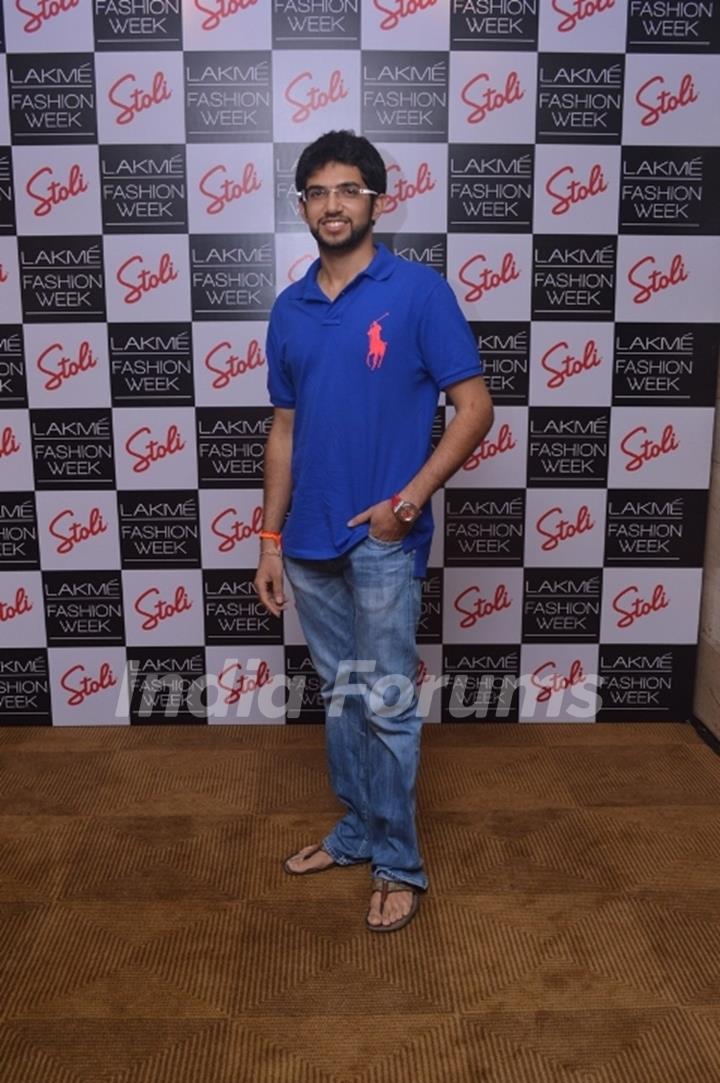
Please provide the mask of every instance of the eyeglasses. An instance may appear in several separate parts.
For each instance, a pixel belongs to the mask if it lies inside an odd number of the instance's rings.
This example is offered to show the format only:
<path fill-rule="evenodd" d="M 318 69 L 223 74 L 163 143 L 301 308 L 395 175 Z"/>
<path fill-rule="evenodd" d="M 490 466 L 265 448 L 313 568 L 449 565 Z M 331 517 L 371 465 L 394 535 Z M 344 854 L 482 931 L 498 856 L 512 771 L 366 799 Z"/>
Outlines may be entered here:
<path fill-rule="evenodd" d="M 355 183 L 342 183 L 331 187 L 312 185 L 297 193 L 299 198 L 307 204 L 320 205 L 328 201 L 331 193 L 335 193 L 339 200 L 343 202 L 352 202 L 365 195 L 379 195 L 376 191 L 361 187 Z"/>

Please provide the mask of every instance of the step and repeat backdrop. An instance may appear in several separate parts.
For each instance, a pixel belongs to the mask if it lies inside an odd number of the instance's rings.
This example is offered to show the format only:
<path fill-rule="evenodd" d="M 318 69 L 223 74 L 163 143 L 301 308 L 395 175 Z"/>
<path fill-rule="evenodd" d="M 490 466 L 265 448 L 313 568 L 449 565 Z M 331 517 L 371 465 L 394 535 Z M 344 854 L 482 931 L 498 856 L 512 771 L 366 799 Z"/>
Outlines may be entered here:
<path fill-rule="evenodd" d="M 388 165 L 390 199 L 377 235 L 401 257 L 429 264 L 448 278 L 476 337 L 497 410 L 493 431 L 433 502 L 437 526 L 420 627 L 422 708 L 431 722 L 678 720 L 689 716 L 698 623 L 720 320 L 720 19 L 717 0 L 114 0 L 2 0 L 0 32 L 0 724 L 27 725 L 302 722 L 323 720 L 318 685 L 292 604 L 281 620 L 260 609 L 252 588 L 261 516 L 262 457 L 270 423 L 264 338 L 276 292 L 304 273 L 316 252 L 296 210 L 292 173 L 301 147 L 327 129 L 349 126 L 377 143 Z M 437 411 L 436 441 L 453 411 L 444 402 Z"/>

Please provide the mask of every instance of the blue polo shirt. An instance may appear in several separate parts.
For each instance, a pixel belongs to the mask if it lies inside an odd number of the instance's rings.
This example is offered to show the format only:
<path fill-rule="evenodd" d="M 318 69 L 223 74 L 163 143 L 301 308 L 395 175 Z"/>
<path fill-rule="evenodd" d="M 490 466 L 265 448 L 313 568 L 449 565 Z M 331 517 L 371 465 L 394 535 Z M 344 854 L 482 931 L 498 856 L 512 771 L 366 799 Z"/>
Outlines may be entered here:
<path fill-rule="evenodd" d="M 397 257 L 379 243 L 373 261 L 331 301 L 316 284 L 320 260 L 314 261 L 303 278 L 281 292 L 271 311 L 267 340 L 268 388 L 272 405 L 295 410 L 292 457 L 292 503 L 283 531 L 283 549 L 288 556 L 304 559 L 328 559 L 346 552 L 368 535 L 368 523 L 349 529 L 346 521 L 378 502 L 389 498 L 409 482 L 429 457 L 431 432 L 440 390 L 481 373 L 476 344 L 448 282 L 433 270 Z M 434 525 L 429 500 L 404 542 L 404 550 L 415 550 L 415 575 L 424 577 Z"/>

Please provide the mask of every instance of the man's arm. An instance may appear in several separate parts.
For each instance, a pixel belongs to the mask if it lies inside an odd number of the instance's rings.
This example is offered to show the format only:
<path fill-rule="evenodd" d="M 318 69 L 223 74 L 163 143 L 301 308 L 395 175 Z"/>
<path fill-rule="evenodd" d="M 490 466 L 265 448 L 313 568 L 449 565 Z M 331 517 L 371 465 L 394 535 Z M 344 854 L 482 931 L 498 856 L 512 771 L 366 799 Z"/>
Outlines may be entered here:
<path fill-rule="evenodd" d="M 276 407 L 264 457 L 263 529 L 280 534 L 290 501 L 291 493 L 291 463 L 293 434 L 294 410 Z M 278 616 L 288 603 L 283 590 L 283 571 L 280 550 L 271 540 L 262 539 L 260 557 L 254 585 L 261 602 L 273 615 Z"/>
<path fill-rule="evenodd" d="M 399 495 L 420 507 L 459 469 L 477 447 L 492 426 L 494 416 L 492 402 L 483 379 L 479 376 L 461 381 L 445 390 L 456 412 L 435 450 L 417 474 L 400 491 Z M 381 540 L 392 540 L 400 538 L 407 532 L 393 515 L 389 499 L 372 506 L 349 521 L 351 527 L 369 520 L 371 534 Z"/>

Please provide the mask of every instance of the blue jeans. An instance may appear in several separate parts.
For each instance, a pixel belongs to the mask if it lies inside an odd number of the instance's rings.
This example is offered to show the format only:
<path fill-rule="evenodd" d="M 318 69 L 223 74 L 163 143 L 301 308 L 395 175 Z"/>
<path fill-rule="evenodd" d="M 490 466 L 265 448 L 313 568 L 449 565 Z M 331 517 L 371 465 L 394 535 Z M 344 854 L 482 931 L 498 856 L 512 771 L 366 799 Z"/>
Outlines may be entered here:
<path fill-rule="evenodd" d="M 294 593 L 299 617 L 315 667 L 321 679 L 326 716 L 326 753 L 332 789 L 348 811 L 323 840 L 323 846 L 339 865 L 371 861 L 371 875 L 411 883 L 424 890 L 428 883 L 419 851 L 415 823 L 416 800 L 415 785 L 420 755 L 421 721 L 417 713 L 416 679 L 418 660 L 415 638 L 420 609 L 422 582 L 413 575 L 414 553 L 402 551 L 402 543 L 387 543 L 368 537 L 345 554 L 328 560 L 301 560 L 285 556 L 285 571 Z M 342 686 L 356 689 L 345 694 L 339 692 Z"/>

